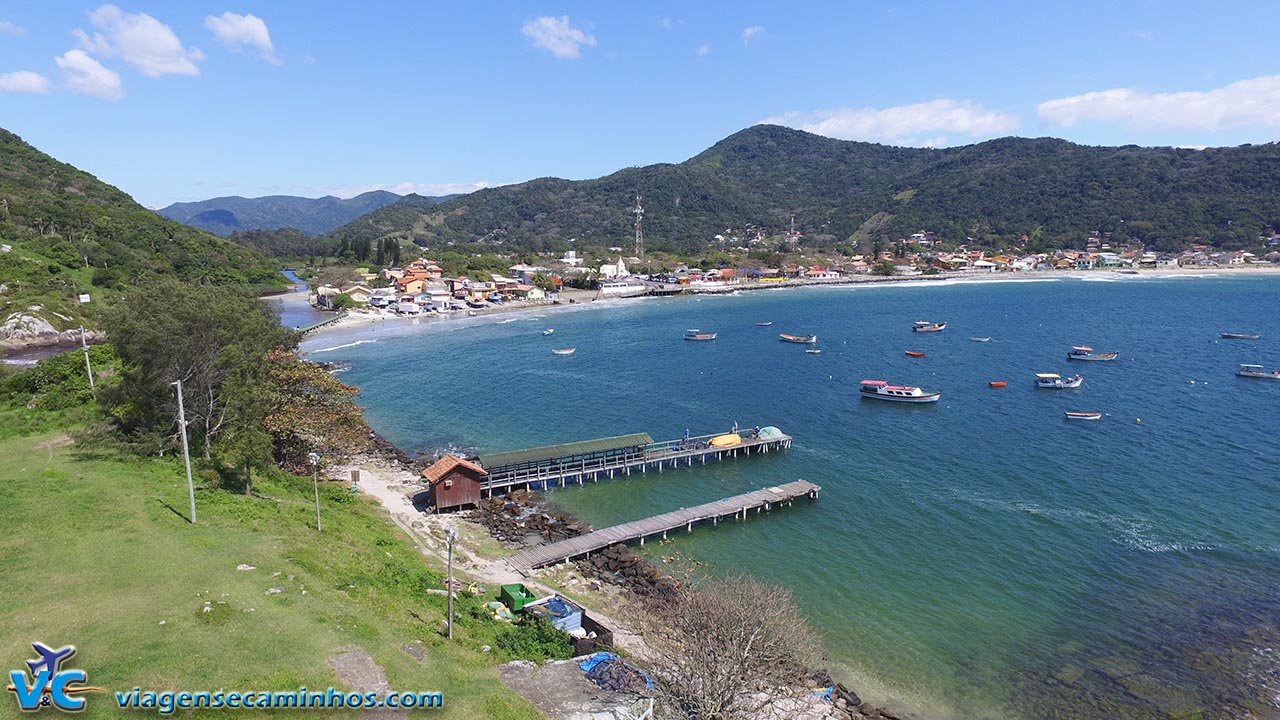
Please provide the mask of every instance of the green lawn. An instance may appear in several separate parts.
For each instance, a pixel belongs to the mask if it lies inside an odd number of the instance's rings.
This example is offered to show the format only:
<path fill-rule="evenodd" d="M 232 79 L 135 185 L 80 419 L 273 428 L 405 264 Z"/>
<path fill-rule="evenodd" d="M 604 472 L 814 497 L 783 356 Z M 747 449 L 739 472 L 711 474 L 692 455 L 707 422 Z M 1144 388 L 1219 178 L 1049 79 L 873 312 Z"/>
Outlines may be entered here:
<path fill-rule="evenodd" d="M 296 690 L 301 684 L 312 690 L 343 685 L 326 661 L 341 647 L 358 644 L 384 668 L 393 690 L 443 692 L 445 708 L 418 714 L 454 718 L 538 718 L 540 713 L 501 685 L 494 667 L 504 658 L 480 652 L 480 644 L 494 644 L 499 630 L 476 609 L 477 601 L 462 601 L 453 644 L 440 635 L 445 598 L 425 591 L 441 587 L 441 576 L 368 502 L 333 484 L 323 489 L 324 533 L 315 532 L 310 480 L 284 475 L 256 482 L 254 497 L 197 488 L 198 525 L 187 523 L 188 498 L 181 462 L 83 453 L 63 435 L 48 433 L 0 440 L 0 670 L 18 669 L 32 654 L 30 642 L 78 646 L 73 666 L 86 670 L 90 684 L 113 690 Z M 84 717 L 119 717 L 122 713 L 106 695 L 90 694 Z M 0 717 L 22 716 L 11 696 L 0 701 Z M 420 662 L 400 648 L 420 642 L 427 656 Z M 258 569 L 236 570 L 242 562 Z"/>

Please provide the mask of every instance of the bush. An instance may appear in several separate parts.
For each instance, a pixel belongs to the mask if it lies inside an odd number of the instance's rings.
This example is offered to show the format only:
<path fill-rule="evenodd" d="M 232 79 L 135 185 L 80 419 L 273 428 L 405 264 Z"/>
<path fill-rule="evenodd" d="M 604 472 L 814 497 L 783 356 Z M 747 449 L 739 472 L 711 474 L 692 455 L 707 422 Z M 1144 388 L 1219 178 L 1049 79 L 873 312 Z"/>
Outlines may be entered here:
<path fill-rule="evenodd" d="M 573 656 L 573 645 L 569 635 L 555 628 L 547 621 L 539 617 L 526 615 L 524 619 L 500 631 L 494 644 L 506 660 L 521 659 L 539 661 L 549 659 L 566 659 Z"/>

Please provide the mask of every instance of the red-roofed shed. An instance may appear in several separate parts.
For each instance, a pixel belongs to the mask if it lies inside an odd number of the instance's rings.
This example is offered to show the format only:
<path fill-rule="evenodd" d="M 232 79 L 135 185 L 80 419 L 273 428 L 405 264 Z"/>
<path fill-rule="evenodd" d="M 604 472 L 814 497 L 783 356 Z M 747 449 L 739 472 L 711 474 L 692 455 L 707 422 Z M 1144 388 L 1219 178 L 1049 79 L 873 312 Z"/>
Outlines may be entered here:
<path fill-rule="evenodd" d="M 429 484 L 429 503 L 439 512 L 460 508 L 469 505 L 474 506 L 478 504 L 481 497 L 481 484 L 486 472 L 478 465 L 453 455 L 446 455 L 424 470 L 422 474 Z"/>

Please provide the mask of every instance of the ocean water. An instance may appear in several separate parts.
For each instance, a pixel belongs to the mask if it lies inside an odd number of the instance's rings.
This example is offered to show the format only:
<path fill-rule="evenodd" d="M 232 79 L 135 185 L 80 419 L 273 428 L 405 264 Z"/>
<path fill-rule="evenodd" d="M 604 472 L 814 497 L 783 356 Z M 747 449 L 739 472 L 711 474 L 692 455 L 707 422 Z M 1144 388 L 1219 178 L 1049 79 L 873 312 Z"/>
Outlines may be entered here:
<path fill-rule="evenodd" d="M 554 491 L 554 501 L 599 527 L 800 478 L 823 485 L 820 500 L 646 545 L 646 553 L 704 561 L 713 572 L 744 572 L 789 588 L 822 632 L 834 673 L 871 700 L 928 718 L 1165 717 L 1197 708 L 1210 716 L 1280 716 L 1280 453 L 1276 449 L 1280 383 L 1233 376 L 1241 361 L 1280 367 L 1280 277 L 1151 277 L 1099 276 L 1004 282 L 919 282 L 815 288 L 588 304 L 561 312 L 386 325 L 354 334 L 325 333 L 303 344 L 313 359 L 350 363 L 342 379 L 358 386 L 372 426 L 407 451 L 448 447 L 496 451 L 642 431 L 661 439 L 760 425 L 776 425 L 796 439 L 790 451 Z M 867 377 L 943 391 L 937 406 L 907 406 L 859 399 L 856 384 Z M 1034 372 L 1082 373 L 1083 388 L 1055 391 L 1032 388 Z M 1114 363 L 1067 362 L 1064 354 L 1076 343 L 1122 354 Z M 821 355 L 778 341 L 777 333 L 818 334 Z M 944 333 L 912 334 L 916 320 L 948 321 Z M 1063 411 L 1104 411 L 1100 422 L 1066 422 Z M 720 334 L 715 342 L 684 342 L 687 327 Z M 1220 331 L 1263 333 L 1258 341 L 1219 341 Z M 577 347 L 573 356 L 552 355 L 552 347 Z"/>

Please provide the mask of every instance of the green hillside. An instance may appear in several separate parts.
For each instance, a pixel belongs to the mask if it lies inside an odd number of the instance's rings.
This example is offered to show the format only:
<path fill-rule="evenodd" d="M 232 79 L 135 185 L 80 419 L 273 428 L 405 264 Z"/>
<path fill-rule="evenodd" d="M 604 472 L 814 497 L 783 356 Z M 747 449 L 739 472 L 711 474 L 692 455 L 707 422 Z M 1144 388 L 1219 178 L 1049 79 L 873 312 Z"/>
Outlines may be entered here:
<path fill-rule="evenodd" d="M 628 168 L 598 179 L 571 181 L 550 178 L 483 190 L 430 207 L 409 197 L 341 227 L 332 235 L 355 242 L 394 234 L 421 242 L 486 243 L 533 250 L 562 250 L 573 237 L 581 245 L 619 245 L 632 236 L 635 194 L 643 195 L 646 247 L 687 253 L 706 250 L 717 234 L 776 237 L 787 231 L 793 214 L 808 246 L 831 246 L 853 240 L 893 240 L 926 228 L 948 239 L 997 245 L 1027 235 L 1049 244 L 1076 246 L 1093 230 L 1139 238 L 1155 246 L 1180 247 L 1197 238 L 1228 248 L 1252 244 L 1267 225 L 1280 225 L 1280 144 L 1198 150 L 1169 148 L 1089 147 L 1054 139 L 1007 138 L 948 149 L 905 148 L 837 140 L 777 126 L 760 125 L 738 132 L 684 163 Z"/>
<path fill-rule="evenodd" d="M 109 303 L 117 291 L 152 275 L 170 275 L 195 282 L 252 286 L 281 284 L 277 269 L 256 251 L 156 215 L 123 192 L 74 167 L 37 150 L 12 133 L 0 129 L 0 242 L 11 249 L 0 253 L 0 317 L 35 304 L 50 310 L 43 316 L 57 327 L 67 327 L 87 318 L 91 323 L 102 303 Z M 79 307 L 74 302 L 77 293 L 92 293 L 93 303 Z"/>

